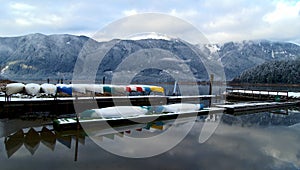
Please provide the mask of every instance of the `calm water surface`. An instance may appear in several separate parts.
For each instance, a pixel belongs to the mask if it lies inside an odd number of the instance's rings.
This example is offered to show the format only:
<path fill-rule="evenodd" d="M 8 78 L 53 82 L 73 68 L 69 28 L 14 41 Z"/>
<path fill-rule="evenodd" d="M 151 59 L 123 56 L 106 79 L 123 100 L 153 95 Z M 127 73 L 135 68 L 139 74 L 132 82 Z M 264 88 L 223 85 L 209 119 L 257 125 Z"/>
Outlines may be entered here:
<path fill-rule="evenodd" d="M 179 124 L 172 124 L 172 121 L 156 122 L 152 124 L 139 124 L 123 127 L 118 127 L 119 133 L 112 133 L 99 130 L 98 139 L 102 142 L 121 150 L 134 152 L 135 150 L 131 148 L 122 148 L 120 141 L 127 137 L 132 137 L 139 138 L 153 136 L 163 133 L 169 128 L 173 128 L 176 132 L 181 133 L 182 128 L 189 124 L 194 123 L 193 127 L 186 137 L 177 145 L 170 150 L 162 154 L 148 158 L 128 158 L 115 155 L 101 148 L 89 137 L 82 131 L 62 131 L 58 132 L 53 129 L 52 125 L 46 125 L 52 121 L 46 119 L 28 120 L 15 119 L 11 120 L 6 119 L 0 121 L 0 163 L 1 169 L 18 169 L 22 167 L 24 169 L 69 169 L 138 169 L 300 169 L 300 113 L 298 107 L 238 116 L 224 115 L 214 115 L 209 119 L 205 116 L 198 116 L 195 121 L 188 119 L 183 121 Z M 204 123 L 213 123 L 218 119 L 222 120 L 213 135 L 204 143 L 198 143 L 199 136 Z M 156 142 L 157 147 L 164 144 L 157 141 L 147 141 L 150 142 Z M 153 145 L 148 148 L 149 152 L 153 149 Z"/>

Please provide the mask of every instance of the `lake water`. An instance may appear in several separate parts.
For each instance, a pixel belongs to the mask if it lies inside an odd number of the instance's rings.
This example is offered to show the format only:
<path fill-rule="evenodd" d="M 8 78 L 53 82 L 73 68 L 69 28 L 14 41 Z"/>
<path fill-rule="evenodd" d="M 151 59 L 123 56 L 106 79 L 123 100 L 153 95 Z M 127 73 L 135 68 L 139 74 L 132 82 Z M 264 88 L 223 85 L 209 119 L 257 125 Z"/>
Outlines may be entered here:
<path fill-rule="evenodd" d="M 31 120 L 11 119 L 4 119 L 0 121 L 0 162 L 1 170 L 22 168 L 23 169 L 100 169 L 210 169 L 300 169 L 300 108 L 294 107 L 295 108 L 280 109 L 252 114 L 236 116 L 228 115 L 210 115 L 208 120 L 207 116 L 199 116 L 194 119 L 184 119 L 179 122 L 171 121 L 155 122 L 151 124 L 137 124 L 120 127 L 115 127 L 117 132 L 100 129 L 94 129 L 94 133 L 86 132 L 91 136 L 86 136 L 83 130 L 67 131 L 56 132 L 51 124 L 51 120 L 46 118 Z M 168 146 L 168 142 L 159 138 L 151 138 L 163 134 L 170 129 L 174 131 L 167 136 L 171 143 L 178 135 L 183 133 L 190 125 L 192 127 L 188 134 L 177 145 L 163 153 L 145 158 L 130 158 L 117 155 L 106 150 L 112 150 L 122 154 L 135 155 L 151 153 L 159 148 L 163 148 Z M 207 125 L 215 124 L 219 119 L 220 121 L 216 129 L 210 137 L 203 143 L 199 142 L 199 138 L 200 134 L 206 132 L 201 130 Z M 134 139 L 146 139 L 138 145 L 130 144 L 124 144 L 129 138 Z"/>

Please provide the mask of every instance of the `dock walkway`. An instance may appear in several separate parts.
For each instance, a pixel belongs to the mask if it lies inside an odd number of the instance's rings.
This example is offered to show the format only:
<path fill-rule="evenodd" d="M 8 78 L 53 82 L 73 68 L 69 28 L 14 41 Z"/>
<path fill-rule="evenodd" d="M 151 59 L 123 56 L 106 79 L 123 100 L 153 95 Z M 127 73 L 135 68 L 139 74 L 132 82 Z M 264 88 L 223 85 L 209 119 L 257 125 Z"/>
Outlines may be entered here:
<path fill-rule="evenodd" d="M 230 114 L 235 114 L 233 115 L 240 114 L 244 114 L 246 113 L 259 111 L 269 109 L 286 107 L 293 106 L 298 106 L 300 105 L 300 101 L 295 101 L 291 102 L 258 102 L 240 103 L 232 104 L 216 105 L 216 107 L 224 108 L 225 109 L 225 113 Z"/>
<path fill-rule="evenodd" d="M 292 92 L 285 90 L 263 90 L 253 89 L 233 88 L 227 88 L 226 91 L 226 97 L 227 99 L 238 100 L 259 100 L 264 101 L 268 100 L 279 101 L 287 101 L 291 99 L 299 99 L 300 97 L 300 92 Z"/>
<path fill-rule="evenodd" d="M 45 112 L 51 114 L 57 115 L 66 114 L 74 114 L 74 113 L 90 109 L 101 108 L 107 107 L 111 107 L 116 105 L 121 106 L 126 106 L 130 105 L 137 106 L 164 105 L 174 103 L 187 102 L 191 102 L 196 104 L 195 102 L 199 103 L 203 100 L 207 100 L 215 97 L 215 95 L 200 95 L 196 96 L 116 96 L 94 97 L 71 97 L 49 98 L 14 98 L 10 101 L 0 100 L 0 118 L 13 117 L 17 117 L 25 113 L 38 113 Z M 76 103 L 76 110 L 75 112 L 74 105 Z"/>

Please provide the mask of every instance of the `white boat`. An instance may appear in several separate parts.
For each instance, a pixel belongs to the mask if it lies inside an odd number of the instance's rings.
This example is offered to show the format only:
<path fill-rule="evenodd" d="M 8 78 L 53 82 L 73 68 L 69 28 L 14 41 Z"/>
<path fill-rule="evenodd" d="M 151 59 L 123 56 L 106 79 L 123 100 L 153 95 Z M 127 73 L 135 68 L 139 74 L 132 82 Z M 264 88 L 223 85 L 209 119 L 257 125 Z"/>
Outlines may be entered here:
<path fill-rule="evenodd" d="M 34 83 L 30 83 L 25 85 L 25 89 L 26 93 L 33 96 L 37 95 L 40 91 L 41 87 L 39 84 Z"/>
<path fill-rule="evenodd" d="M 85 118 L 124 118 L 137 116 L 141 115 L 145 115 L 148 111 L 149 110 L 145 107 L 137 106 L 115 106 L 113 107 L 109 107 L 105 108 L 88 110 L 81 113 L 80 113 L 79 117 L 84 119 Z"/>
<path fill-rule="evenodd" d="M 174 104 L 166 105 L 159 106 L 154 108 L 153 112 L 160 113 L 175 113 L 186 112 L 190 112 L 197 111 L 203 109 L 203 104 L 198 104 L 182 103 L 178 103 Z"/>
<path fill-rule="evenodd" d="M 11 84 L 7 84 L 6 87 L 6 94 L 9 95 L 15 94 L 23 91 L 25 86 L 23 83 L 9 83 Z"/>
<path fill-rule="evenodd" d="M 52 84 L 45 83 L 41 85 L 41 88 L 44 93 L 51 95 L 55 95 L 57 90 L 57 87 L 53 84 Z"/>
<path fill-rule="evenodd" d="M 71 84 L 72 90 L 74 92 L 83 93 L 81 94 L 86 94 L 86 90 L 87 84 Z"/>
<path fill-rule="evenodd" d="M 103 94 L 103 85 L 97 84 L 90 84 L 86 86 L 86 90 L 92 92 Z"/>

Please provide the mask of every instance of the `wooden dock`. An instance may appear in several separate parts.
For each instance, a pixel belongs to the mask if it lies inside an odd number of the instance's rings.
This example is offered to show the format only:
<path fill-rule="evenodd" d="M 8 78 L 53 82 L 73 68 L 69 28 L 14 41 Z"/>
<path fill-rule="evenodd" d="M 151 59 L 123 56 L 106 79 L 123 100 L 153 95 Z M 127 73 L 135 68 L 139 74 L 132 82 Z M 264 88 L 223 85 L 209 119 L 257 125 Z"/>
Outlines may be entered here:
<path fill-rule="evenodd" d="M 225 113 L 234 115 L 245 114 L 261 111 L 274 109 L 275 108 L 281 108 L 294 106 L 298 106 L 300 105 L 300 101 L 294 101 L 292 102 L 258 102 L 240 103 L 232 104 L 216 105 L 216 107 L 224 108 L 225 109 Z"/>
<path fill-rule="evenodd" d="M 123 117 L 117 118 L 112 118 L 104 119 L 106 118 L 99 119 L 81 120 L 77 121 L 75 118 L 59 119 L 55 121 L 53 125 L 56 130 L 69 130 L 76 129 L 76 127 L 80 126 L 91 129 L 92 128 L 97 128 L 101 127 L 101 124 L 107 125 L 108 124 L 113 127 L 118 126 L 122 126 L 134 124 L 147 123 L 155 121 L 159 121 L 174 120 L 178 118 L 181 119 L 185 118 L 189 118 L 201 115 L 215 114 L 219 114 L 225 112 L 223 108 L 214 107 L 212 108 L 206 108 L 201 110 L 195 111 L 186 112 L 174 113 L 150 114 L 152 115 L 141 115 L 136 117 L 124 118 Z"/>
<path fill-rule="evenodd" d="M 38 98 L 34 99 L 15 99 L 11 101 L 0 101 L 0 118 L 11 118 L 30 113 L 37 114 L 55 115 L 74 114 L 77 112 L 81 112 L 85 110 L 92 109 L 98 108 L 110 107 L 118 105 L 119 106 L 126 106 L 130 105 L 137 106 L 149 106 L 162 105 L 174 103 L 186 102 L 199 103 L 203 100 L 208 100 L 215 97 L 214 95 L 202 95 L 197 96 L 124 96 L 102 97 L 81 97 L 55 98 L 46 98 L 42 99 Z M 76 112 L 74 106 L 74 105 L 76 105 Z"/>
<path fill-rule="evenodd" d="M 275 90 L 277 91 L 271 90 L 267 90 L 253 89 L 233 88 L 227 88 L 226 91 L 226 98 L 227 100 L 250 101 L 288 101 L 288 100 L 293 98 L 293 96 L 289 96 L 289 91 L 285 90 Z"/>
<path fill-rule="evenodd" d="M 0 118 L 12 118 L 34 114 L 39 115 L 58 117 L 61 115 L 74 114 L 77 112 L 82 112 L 89 109 L 102 108 L 114 106 L 127 106 L 131 105 L 136 106 L 154 106 L 170 104 L 177 103 L 199 103 L 216 98 L 216 96 L 212 95 L 202 95 L 198 96 L 126 96 L 104 97 L 82 97 L 78 98 L 74 97 L 52 99 L 54 98 L 38 99 L 40 98 L 32 99 L 24 99 L 8 101 L 0 101 Z M 244 113 L 281 107 L 298 106 L 300 105 L 300 100 L 291 100 L 289 101 L 281 100 L 281 102 L 274 102 L 271 100 L 266 100 L 266 101 L 246 103 L 233 104 L 221 105 L 211 105 L 221 108 L 223 108 L 225 113 L 230 114 L 240 114 Z M 77 109 L 75 111 L 74 105 Z M 269 95 L 274 93 L 269 93 Z"/>

